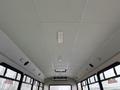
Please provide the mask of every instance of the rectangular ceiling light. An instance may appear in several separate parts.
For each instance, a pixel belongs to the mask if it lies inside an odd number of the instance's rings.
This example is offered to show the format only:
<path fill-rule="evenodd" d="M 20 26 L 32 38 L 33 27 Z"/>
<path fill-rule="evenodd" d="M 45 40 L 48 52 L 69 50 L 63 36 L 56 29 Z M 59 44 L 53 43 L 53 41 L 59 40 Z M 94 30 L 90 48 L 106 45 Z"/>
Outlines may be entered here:
<path fill-rule="evenodd" d="M 66 72 L 68 70 L 66 69 L 55 69 L 55 72 Z"/>
<path fill-rule="evenodd" d="M 63 37 L 63 32 L 58 32 L 57 34 L 58 44 L 62 44 L 63 43 L 64 35 Z"/>

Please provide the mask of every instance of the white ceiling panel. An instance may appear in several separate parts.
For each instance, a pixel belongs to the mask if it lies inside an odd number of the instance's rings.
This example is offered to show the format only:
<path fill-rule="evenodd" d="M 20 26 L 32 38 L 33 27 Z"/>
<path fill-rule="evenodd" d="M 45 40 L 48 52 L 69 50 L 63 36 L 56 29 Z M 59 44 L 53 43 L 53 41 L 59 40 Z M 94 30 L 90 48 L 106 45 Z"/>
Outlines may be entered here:
<path fill-rule="evenodd" d="M 35 9 L 36 9 L 37 14 L 40 18 L 40 21 L 43 22 L 56 22 L 54 23 L 59 22 L 63 22 L 61 23 L 66 22 L 80 22 L 81 16 L 85 6 L 87 0 L 73 0 L 75 1 L 71 0 L 33 0 Z"/>
<path fill-rule="evenodd" d="M 120 5 L 120 0 L 88 0 L 88 1 L 84 10 L 83 15 L 82 13 L 82 18 L 81 22 L 84 23 L 100 23 L 98 24 L 112 23 L 112 24 L 115 23 L 117 24 L 119 22 L 120 24 L 120 17 L 119 19 L 120 15 L 120 8 L 119 3 Z"/>
<path fill-rule="evenodd" d="M 59 75 L 63 76 L 76 77 L 77 73 L 82 73 L 85 69 L 86 71 L 86 64 L 88 64 L 90 57 L 96 57 L 94 53 L 100 50 L 99 47 L 114 33 L 119 29 L 120 7 L 119 2 L 120 4 L 120 0 L 18 0 L 0 0 L 0 27 L 18 46 L 30 59 L 30 60 L 34 62 L 36 66 L 40 68 L 47 77 L 55 76 Z M 55 73 L 54 70 L 53 66 L 58 65 L 59 63 L 62 67 L 67 66 L 68 69 L 66 73 Z M 57 32 L 63 32 L 64 40 L 63 44 L 58 44 L 57 41 Z M 61 59 L 61 61 L 59 61 L 59 56 Z M 82 70 L 79 69 L 82 67 Z"/>

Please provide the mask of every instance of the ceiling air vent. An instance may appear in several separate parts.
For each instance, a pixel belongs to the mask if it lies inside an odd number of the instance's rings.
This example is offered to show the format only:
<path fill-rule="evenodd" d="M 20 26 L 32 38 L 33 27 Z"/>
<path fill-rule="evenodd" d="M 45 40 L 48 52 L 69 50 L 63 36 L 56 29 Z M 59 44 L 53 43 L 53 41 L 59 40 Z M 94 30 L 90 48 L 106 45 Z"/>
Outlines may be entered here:
<path fill-rule="evenodd" d="M 53 77 L 53 80 L 56 81 L 65 81 L 69 79 L 66 77 Z"/>
<path fill-rule="evenodd" d="M 26 61 L 24 64 L 24 66 L 28 65 L 29 63 L 29 61 Z"/>
<path fill-rule="evenodd" d="M 89 66 L 93 68 L 95 66 L 93 64 L 89 64 Z"/>

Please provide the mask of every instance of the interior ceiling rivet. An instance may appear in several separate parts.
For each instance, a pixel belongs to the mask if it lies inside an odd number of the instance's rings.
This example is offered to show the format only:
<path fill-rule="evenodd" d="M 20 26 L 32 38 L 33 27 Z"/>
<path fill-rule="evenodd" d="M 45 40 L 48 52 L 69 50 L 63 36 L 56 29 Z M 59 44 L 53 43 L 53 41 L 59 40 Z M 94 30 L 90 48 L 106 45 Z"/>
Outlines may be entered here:
<path fill-rule="evenodd" d="M 40 74 L 39 72 L 38 76 L 42 75 Z"/>
<path fill-rule="evenodd" d="M 100 61 L 103 59 L 100 57 L 96 58 Z"/>
<path fill-rule="evenodd" d="M 22 63 L 24 59 L 22 58 L 19 59 Z"/>
<path fill-rule="evenodd" d="M 62 56 L 59 56 L 58 58 L 58 62 L 62 62 Z"/>

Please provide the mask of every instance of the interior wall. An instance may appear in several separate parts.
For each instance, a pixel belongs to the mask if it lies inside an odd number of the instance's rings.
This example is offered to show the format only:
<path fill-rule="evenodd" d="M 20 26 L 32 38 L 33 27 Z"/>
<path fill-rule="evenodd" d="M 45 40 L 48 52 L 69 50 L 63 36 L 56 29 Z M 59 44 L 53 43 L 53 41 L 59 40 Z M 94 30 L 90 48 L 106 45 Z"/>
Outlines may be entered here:
<path fill-rule="evenodd" d="M 32 74 L 23 68 L 19 65 L 14 62 L 13 60 L 6 56 L 2 53 L 0 51 L 0 63 L 5 63 L 21 71 L 25 74 L 27 74 L 31 76 L 32 76 Z"/>
<path fill-rule="evenodd" d="M 111 65 L 116 62 L 120 62 L 120 52 L 117 53 L 111 57 L 110 58 L 107 62 L 104 63 L 94 70 L 90 72 L 89 73 L 89 74 L 84 77 L 82 77 L 84 78 L 79 81 L 81 81 L 94 74 L 98 72 Z"/>
<path fill-rule="evenodd" d="M 114 33 L 114 34 L 109 37 L 109 39 L 104 42 L 99 49 L 96 50 L 96 52 L 94 52 L 94 58 L 93 58 L 90 60 L 88 61 L 94 65 L 95 66 L 91 68 L 90 66 L 89 68 L 89 63 L 85 63 L 88 64 L 88 68 L 87 69 L 89 70 L 80 71 L 82 72 L 82 76 L 78 75 L 80 76 L 80 80 L 79 78 L 78 81 L 81 81 L 94 74 L 108 66 L 112 64 L 113 63 L 118 62 L 116 61 L 120 62 L 120 30 Z M 100 58 L 101 58 L 101 60 L 97 59 Z"/>
<path fill-rule="evenodd" d="M 44 90 L 49 90 L 49 85 L 52 84 L 52 85 L 55 84 L 55 85 L 57 84 L 61 85 L 60 84 L 64 85 L 62 84 L 71 85 L 72 86 L 72 90 L 77 90 L 77 86 L 76 81 L 70 78 L 67 79 L 69 80 L 63 81 L 55 81 L 51 79 L 53 78 L 47 78 L 46 80 L 45 78 L 44 86 Z"/>
<path fill-rule="evenodd" d="M 20 50 L 18 46 L 16 46 L 16 45 L 5 33 L 1 31 L 1 28 L 0 31 L 0 63 L 3 62 L 8 64 L 9 65 L 14 66 L 12 67 L 16 68 L 26 74 L 32 77 L 33 77 L 38 80 L 42 82 L 44 81 L 44 75 L 36 65 L 22 52 L 21 49 Z M 26 62 L 29 61 L 29 64 L 28 65 L 24 65 L 25 61 Z M 40 76 L 38 75 L 40 72 Z"/>

